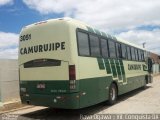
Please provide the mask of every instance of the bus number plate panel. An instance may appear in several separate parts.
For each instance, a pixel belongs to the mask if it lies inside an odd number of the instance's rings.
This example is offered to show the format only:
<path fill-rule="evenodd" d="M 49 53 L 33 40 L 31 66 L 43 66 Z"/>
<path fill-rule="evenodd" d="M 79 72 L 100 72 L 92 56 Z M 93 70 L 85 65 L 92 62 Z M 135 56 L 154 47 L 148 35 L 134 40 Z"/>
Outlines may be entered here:
<path fill-rule="evenodd" d="M 41 83 L 39 84 L 37 84 L 37 88 L 40 89 L 44 89 L 45 88 L 45 84 Z"/>

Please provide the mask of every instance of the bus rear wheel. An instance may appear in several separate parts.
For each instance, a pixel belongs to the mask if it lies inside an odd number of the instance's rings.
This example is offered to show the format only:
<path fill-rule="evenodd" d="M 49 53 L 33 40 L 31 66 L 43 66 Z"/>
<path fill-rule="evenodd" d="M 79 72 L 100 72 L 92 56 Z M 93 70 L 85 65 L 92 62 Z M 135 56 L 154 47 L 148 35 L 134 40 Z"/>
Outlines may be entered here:
<path fill-rule="evenodd" d="M 117 89 L 116 85 L 112 83 L 110 86 L 109 91 L 109 95 L 108 104 L 111 105 L 115 104 L 117 99 Z"/>

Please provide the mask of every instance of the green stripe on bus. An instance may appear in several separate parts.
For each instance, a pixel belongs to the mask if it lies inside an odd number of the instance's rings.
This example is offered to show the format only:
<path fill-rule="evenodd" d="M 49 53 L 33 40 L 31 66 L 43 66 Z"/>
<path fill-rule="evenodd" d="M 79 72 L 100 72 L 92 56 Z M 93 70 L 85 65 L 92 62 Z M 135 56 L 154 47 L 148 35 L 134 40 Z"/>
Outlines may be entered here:
<path fill-rule="evenodd" d="M 94 33 L 94 32 L 93 28 L 87 26 L 87 30 L 92 33 Z"/>
<path fill-rule="evenodd" d="M 107 37 L 111 39 L 112 39 L 112 36 L 109 34 L 107 34 Z"/>
<path fill-rule="evenodd" d="M 119 81 L 120 80 L 122 80 L 121 71 L 120 67 L 119 62 L 118 60 L 115 60 L 116 67 L 118 76 Z"/>
<path fill-rule="evenodd" d="M 123 62 L 122 60 L 118 60 L 120 61 L 121 73 L 122 71 L 123 82 L 126 82 L 125 72 Z"/>
<path fill-rule="evenodd" d="M 111 74 L 111 70 L 109 60 L 107 59 L 104 60 L 105 63 L 107 74 Z"/>
<path fill-rule="evenodd" d="M 97 33 L 95 34 L 101 35 L 101 32 L 99 30 L 95 29 L 93 30 Z"/>
<path fill-rule="evenodd" d="M 103 37 L 107 37 L 106 33 L 105 32 L 101 32 L 101 33 Z"/>
<path fill-rule="evenodd" d="M 98 65 L 100 70 L 104 70 L 105 69 L 104 65 L 103 60 L 102 58 L 97 58 Z"/>
<path fill-rule="evenodd" d="M 111 68 L 112 68 L 113 77 L 117 77 L 116 67 L 113 59 L 110 59 Z"/>

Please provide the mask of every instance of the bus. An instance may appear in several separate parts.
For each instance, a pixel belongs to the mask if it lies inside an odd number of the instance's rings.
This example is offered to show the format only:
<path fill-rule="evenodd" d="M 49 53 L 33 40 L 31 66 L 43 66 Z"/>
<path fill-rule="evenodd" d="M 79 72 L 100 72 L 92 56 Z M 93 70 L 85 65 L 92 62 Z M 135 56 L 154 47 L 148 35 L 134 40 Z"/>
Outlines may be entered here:
<path fill-rule="evenodd" d="M 145 56 L 146 51 L 145 49 L 131 43 L 99 30 L 80 21 L 70 18 L 59 18 L 39 22 L 23 27 L 20 33 L 19 42 L 19 68 L 20 90 L 20 97 L 23 104 L 27 104 L 39 106 L 44 106 L 56 108 L 71 109 L 78 109 L 90 106 L 107 101 L 111 105 L 115 103 L 118 96 L 138 88 L 145 86 L 153 81 L 152 80 L 150 72 L 151 68 L 151 64 L 150 59 Z"/>

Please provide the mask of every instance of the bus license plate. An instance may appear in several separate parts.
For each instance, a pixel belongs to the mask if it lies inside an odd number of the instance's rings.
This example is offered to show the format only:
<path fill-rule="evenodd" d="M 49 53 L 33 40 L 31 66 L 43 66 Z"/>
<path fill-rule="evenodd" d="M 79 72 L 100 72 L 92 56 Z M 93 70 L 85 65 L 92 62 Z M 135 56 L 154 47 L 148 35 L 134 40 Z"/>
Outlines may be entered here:
<path fill-rule="evenodd" d="M 44 89 L 45 88 L 45 84 L 41 83 L 39 84 L 37 84 L 37 88 L 40 89 Z"/>

